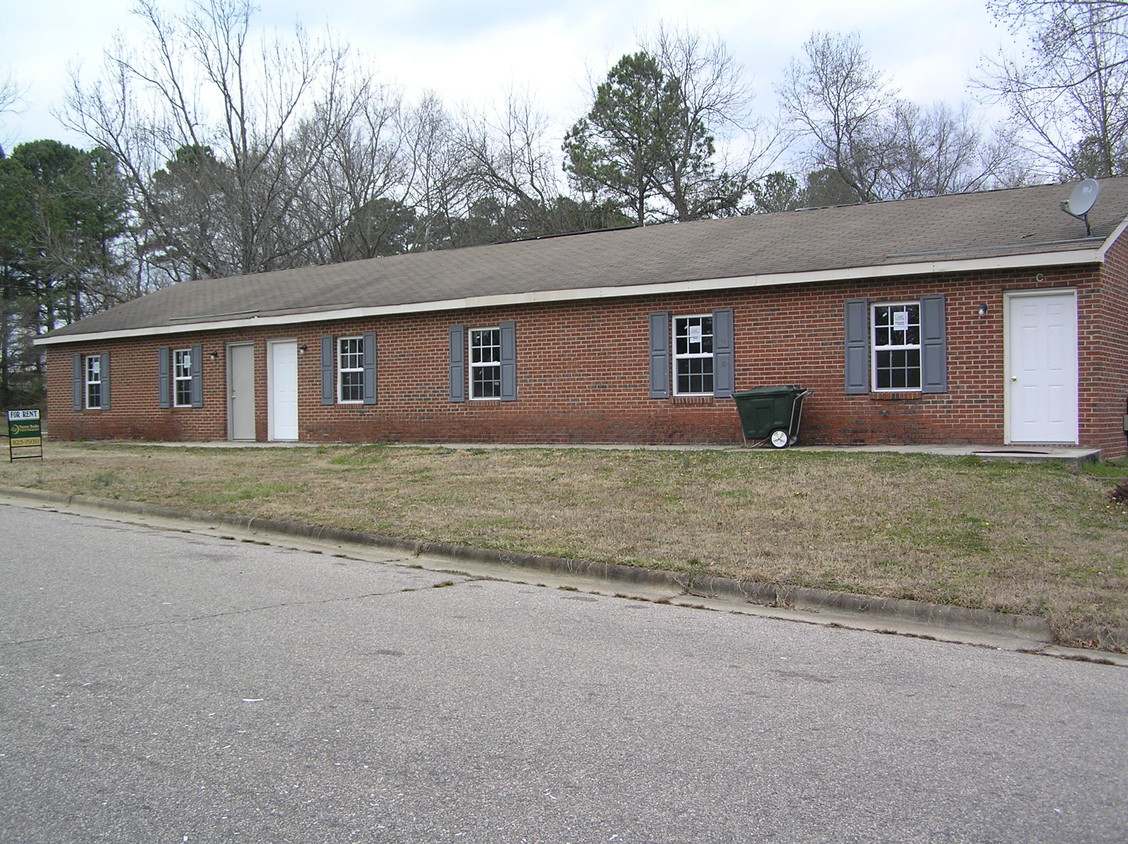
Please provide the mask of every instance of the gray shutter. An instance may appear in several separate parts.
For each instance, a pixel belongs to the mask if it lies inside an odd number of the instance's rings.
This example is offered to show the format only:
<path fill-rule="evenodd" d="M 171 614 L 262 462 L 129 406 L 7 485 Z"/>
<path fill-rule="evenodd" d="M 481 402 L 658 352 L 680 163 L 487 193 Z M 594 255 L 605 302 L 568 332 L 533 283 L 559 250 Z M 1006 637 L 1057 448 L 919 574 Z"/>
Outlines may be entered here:
<path fill-rule="evenodd" d="M 845 301 L 845 393 L 850 394 L 865 394 L 870 392 L 870 371 L 869 302 L 866 298 Z"/>
<path fill-rule="evenodd" d="M 501 366 L 501 391 L 500 400 L 505 401 L 515 401 L 517 397 L 516 372 L 516 354 L 515 323 L 511 321 L 499 323 Z"/>
<path fill-rule="evenodd" d="M 947 393 L 945 295 L 923 296 L 920 302 L 921 308 L 921 356 L 922 378 L 921 388 L 923 393 Z"/>
<path fill-rule="evenodd" d="M 733 309 L 727 308 L 713 311 L 714 396 L 719 398 L 732 398 L 734 391 L 734 327 Z"/>
<path fill-rule="evenodd" d="M 73 354 L 72 359 L 72 377 L 73 411 L 82 411 L 84 404 L 85 375 L 83 367 L 83 356 L 79 354 Z"/>
<path fill-rule="evenodd" d="M 450 401 L 455 402 L 464 402 L 466 398 L 466 367 L 465 326 L 451 326 L 449 333 L 449 341 Z"/>
<path fill-rule="evenodd" d="M 100 357 L 101 375 L 101 409 L 106 410 L 110 410 L 110 356 L 108 352 L 103 352 Z"/>
<path fill-rule="evenodd" d="M 335 403 L 334 377 L 335 373 L 335 358 L 334 337 L 325 334 L 321 338 L 321 405 L 331 405 Z"/>
<path fill-rule="evenodd" d="M 376 335 L 372 332 L 363 334 L 363 403 L 367 405 L 375 405 L 377 400 L 376 385 Z"/>
<path fill-rule="evenodd" d="M 158 404 L 161 409 L 168 409 L 170 406 L 170 396 L 171 392 L 170 377 L 170 347 L 162 347 L 158 349 Z"/>
<path fill-rule="evenodd" d="M 650 386 L 649 398 L 670 398 L 671 365 L 670 360 L 670 312 L 656 312 L 649 315 L 649 364 Z"/>
<path fill-rule="evenodd" d="M 202 362 L 203 356 L 201 344 L 193 344 L 190 349 L 191 361 L 190 372 L 191 376 L 190 389 L 190 403 L 193 408 L 199 408 L 203 406 L 202 382 Z"/>

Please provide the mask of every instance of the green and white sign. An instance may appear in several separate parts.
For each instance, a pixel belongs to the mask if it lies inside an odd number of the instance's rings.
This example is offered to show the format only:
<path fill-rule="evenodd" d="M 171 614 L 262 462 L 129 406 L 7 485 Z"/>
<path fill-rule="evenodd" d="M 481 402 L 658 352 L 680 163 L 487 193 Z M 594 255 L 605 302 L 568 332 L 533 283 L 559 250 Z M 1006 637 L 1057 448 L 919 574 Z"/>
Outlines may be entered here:
<path fill-rule="evenodd" d="M 37 457 L 42 458 L 42 437 L 40 412 L 37 408 L 28 410 L 9 410 L 7 415 L 8 425 L 10 460 L 28 457 Z"/>

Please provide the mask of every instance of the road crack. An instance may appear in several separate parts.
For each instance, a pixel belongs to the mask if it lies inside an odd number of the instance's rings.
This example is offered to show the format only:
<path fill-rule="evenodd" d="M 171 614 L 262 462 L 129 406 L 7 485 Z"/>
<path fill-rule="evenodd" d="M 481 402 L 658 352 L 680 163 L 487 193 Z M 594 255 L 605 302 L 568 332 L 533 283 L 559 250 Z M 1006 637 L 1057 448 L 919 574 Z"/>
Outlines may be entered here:
<path fill-rule="evenodd" d="M 419 592 L 426 592 L 434 589 L 451 587 L 481 580 L 472 576 L 467 576 L 458 581 L 447 578 L 436 583 L 413 587 L 405 587 L 393 590 L 372 592 L 349 596 L 303 601 L 292 601 L 196 615 L 176 619 L 156 620 L 100 628 L 92 630 L 0 642 L 0 647 L 17 647 L 36 644 L 94 637 L 116 633 L 196 623 L 291 608 L 332 605 Z"/>

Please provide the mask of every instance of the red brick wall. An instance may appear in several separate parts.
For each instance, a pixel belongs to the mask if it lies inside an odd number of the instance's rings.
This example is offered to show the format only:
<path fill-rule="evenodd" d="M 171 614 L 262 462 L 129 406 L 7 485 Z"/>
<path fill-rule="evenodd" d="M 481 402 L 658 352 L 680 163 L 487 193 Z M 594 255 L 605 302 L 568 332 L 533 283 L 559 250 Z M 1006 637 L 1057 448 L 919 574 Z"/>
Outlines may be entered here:
<path fill-rule="evenodd" d="M 1110 459 L 1128 454 L 1128 438 L 1123 429 L 1128 416 L 1128 244 L 1122 237 L 1107 254 L 1096 296 L 1091 299 L 1092 305 L 1083 318 L 1079 317 L 1080 331 L 1079 344 L 1082 350 L 1081 390 L 1082 442 L 1101 448 L 1104 456 Z"/>
<path fill-rule="evenodd" d="M 1005 291 L 1064 286 L 1077 288 L 1080 334 L 1081 440 L 1115 458 L 1126 451 L 1120 427 L 1128 385 L 1125 380 L 1128 334 L 1128 255 L 1118 249 L 1102 281 L 1094 269 L 892 279 L 887 281 L 785 286 L 715 293 L 445 312 L 306 325 L 295 331 L 264 328 L 234 333 L 185 334 L 175 339 L 113 341 L 96 345 L 48 347 L 48 431 L 58 438 L 226 439 L 226 342 L 250 339 L 256 344 L 257 437 L 267 439 L 266 341 L 293 338 L 309 350 L 299 357 L 299 422 L 302 441 L 350 441 L 739 443 L 743 437 L 732 399 L 649 399 L 648 316 L 653 310 L 695 315 L 726 306 L 734 309 L 736 390 L 775 384 L 797 384 L 814 391 L 805 404 L 800 440 L 807 443 L 1002 443 L 1004 435 L 1003 386 L 1003 324 Z M 844 393 L 844 304 L 847 299 L 914 300 L 928 293 L 945 293 L 948 347 L 948 393 L 931 395 L 915 393 L 849 396 Z M 448 327 L 488 327 L 507 319 L 517 323 L 517 402 L 448 401 Z M 377 332 L 377 405 L 320 405 L 320 335 L 352 336 Z M 158 409 L 156 348 L 203 342 L 204 408 Z M 111 352 L 111 410 L 73 412 L 71 408 L 71 352 Z M 977 315 L 980 303 L 988 304 L 987 316 Z"/>

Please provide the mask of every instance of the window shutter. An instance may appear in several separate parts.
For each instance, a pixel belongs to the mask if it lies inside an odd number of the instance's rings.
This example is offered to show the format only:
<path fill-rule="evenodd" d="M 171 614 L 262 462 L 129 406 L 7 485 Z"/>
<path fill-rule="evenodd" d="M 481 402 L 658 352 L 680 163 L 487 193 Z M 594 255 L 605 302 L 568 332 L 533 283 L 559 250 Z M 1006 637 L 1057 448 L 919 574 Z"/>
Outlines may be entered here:
<path fill-rule="evenodd" d="M 669 398 L 670 394 L 671 367 L 670 360 L 670 312 L 657 312 L 649 314 L 649 364 L 650 386 L 649 397 L 653 399 Z"/>
<path fill-rule="evenodd" d="M 377 400 L 376 383 L 376 335 L 372 332 L 363 334 L 363 403 L 367 405 L 375 405 Z"/>
<path fill-rule="evenodd" d="M 335 403 L 334 377 L 335 373 L 335 358 L 334 337 L 325 334 L 321 338 L 321 405 L 331 405 Z"/>
<path fill-rule="evenodd" d="M 464 402 L 466 398 L 466 387 L 465 358 L 466 354 L 464 326 L 451 326 L 449 333 L 449 357 L 450 401 L 455 402 Z"/>
<path fill-rule="evenodd" d="M 73 411 L 82 411 L 84 404 L 85 376 L 83 368 L 83 357 L 79 354 L 73 354 L 72 359 L 72 377 Z"/>
<path fill-rule="evenodd" d="M 923 393 L 947 393 L 945 296 L 941 295 L 932 295 L 921 298 L 921 358 L 922 376 L 921 389 Z"/>
<path fill-rule="evenodd" d="M 203 353 L 201 344 L 193 344 L 190 351 L 191 357 L 191 366 L 190 371 L 191 375 L 190 392 L 191 406 L 195 408 L 203 407 L 202 381 L 202 365 Z"/>
<path fill-rule="evenodd" d="M 869 302 L 866 298 L 845 301 L 845 393 L 850 394 L 865 394 L 870 391 L 869 318 Z"/>
<path fill-rule="evenodd" d="M 170 406 L 170 395 L 171 391 L 170 380 L 170 347 L 162 347 L 158 349 L 158 404 L 161 409 L 168 409 Z"/>
<path fill-rule="evenodd" d="M 713 311 L 714 392 L 714 396 L 720 398 L 732 398 L 734 391 L 734 324 L 733 309 L 727 308 Z"/>
<path fill-rule="evenodd" d="M 511 321 L 499 323 L 501 367 L 501 389 L 500 400 L 505 401 L 515 401 L 517 397 L 516 372 L 516 354 L 515 323 Z"/>
<path fill-rule="evenodd" d="M 102 382 L 101 387 L 101 409 L 106 410 L 110 410 L 110 357 L 108 352 L 102 352 L 100 357 L 101 375 Z"/>

